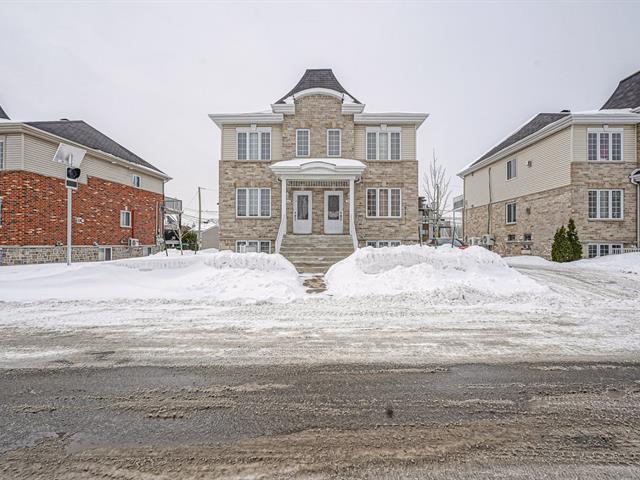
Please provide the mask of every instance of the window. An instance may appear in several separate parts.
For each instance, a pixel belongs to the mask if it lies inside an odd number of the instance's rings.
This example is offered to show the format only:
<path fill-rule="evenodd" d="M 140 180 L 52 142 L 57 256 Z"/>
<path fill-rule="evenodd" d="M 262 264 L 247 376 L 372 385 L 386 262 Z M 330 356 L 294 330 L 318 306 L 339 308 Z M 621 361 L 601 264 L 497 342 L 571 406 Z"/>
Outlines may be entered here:
<path fill-rule="evenodd" d="M 393 247 L 400 246 L 401 242 L 399 241 L 381 240 L 369 240 L 365 243 L 367 247 L 379 248 L 386 247 Z"/>
<path fill-rule="evenodd" d="M 366 211 L 368 217 L 393 218 L 397 218 L 401 216 L 401 188 L 368 188 L 366 197 L 367 203 Z"/>
<path fill-rule="evenodd" d="M 296 156 L 298 157 L 309 156 L 310 152 L 310 130 L 306 129 L 296 129 Z"/>
<path fill-rule="evenodd" d="M 588 129 L 587 138 L 587 153 L 589 161 L 622 161 L 623 157 L 623 149 L 622 145 L 623 139 L 623 129 Z"/>
<path fill-rule="evenodd" d="M 327 156 L 332 157 L 339 157 L 341 154 L 341 129 L 327 129 Z"/>
<path fill-rule="evenodd" d="M 237 240 L 236 243 L 236 252 L 239 253 L 271 253 L 271 241 L 253 240 Z"/>
<path fill-rule="evenodd" d="M 131 228 L 131 211 L 127 210 L 123 210 L 121 211 L 120 212 L 120 226 L 124 228 Z"/>
<path fill-rule="evenodd" d="M 236 191 L 236 217 L 271 217 L 271 188 L 238 188 Z"/>
<path fill-rule="evenodd" d="M 133 175 L 132 179 L 132 183 L 134 187 L 139 188 L 141 187 L 141 177 L 138 175 Z"/>
<path fill-rule="evenodd" d="M 589 258 L 593 258 L 613 254 L 619 254 L 624 253 L 623 244 L 614 244 L 598 243 L 594 243 L 588 245 L 587 253 Z"/>
<path fill-rule="evenodd" d="M 401 156 L 401 129 L 396 127 L 383 129 L 371 127 L 367 129 L 366 144 L 367 160 L 400 160 Z"/>
<path fill-rule="evenodd" d="M 506 209 L 506 223 L 509 224 L 515 224 L 516 222 L 516 203 L 514 202 L 510 202 L 512 203 L 507 203 L 505 207 Z"/>
<path fill-rule="evenodd" d="M 514 234 L 508 234 L 507 238 L 507 242 L 515 242 L 516 240 L 516 235 Z"/>
<path fill-rule="evenodd" d="M 152 252 L 152 247 L 148 246 L 144 246 L 146 247 L 143 247 L 143 255 L 146 256 L 150 256 Z"/>
<path fill-rule="evenodd" d="M 623 219 L 623 205 L 624 199 L 623 190 L 619 189 L 614 190 L 588 190 L 588 219 Z"/>
<path fill-rule="evenodd" d="M 506 162 L 506 174 L 507 180 L 510 180 L 516 177 L 517 177 L 517 159 L 513 159 Z"/>
<path fill-rule="evenodd" d="M 525 233 L 523 236 L 523 241 L 526 242 L 532 242 L 532 234 L 530 233 Z"/>
<path fill-rule="evenodd" d="M 98 257 L 99 261 L 111 261 L 112 259 L 112 248 L 110 247 L 104 247 L 99 249 L 99 253 Z"/>
<path fill-rule="evenodd" d="M 5 166 L 4 165 L 4 141 L 0 140 L 0 170 L 3 170 Z"/>
<path fill-rule="evenodd" d="M 237 160 L 271 160 L 271 129 L 267 127 L 254 129 L 250 128 L 240 128 L 236 129 L 237 135 Z"/>

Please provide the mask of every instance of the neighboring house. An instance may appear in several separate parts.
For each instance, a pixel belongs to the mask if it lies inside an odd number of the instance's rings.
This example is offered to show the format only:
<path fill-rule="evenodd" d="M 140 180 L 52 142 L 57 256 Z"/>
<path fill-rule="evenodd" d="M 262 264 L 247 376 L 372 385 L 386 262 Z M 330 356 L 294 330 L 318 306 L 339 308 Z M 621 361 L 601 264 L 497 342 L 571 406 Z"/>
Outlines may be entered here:
<path fill-rule="evenodd" d="M 213 225 L 203 229 L 200 235 L 201 245 L 201 249 L 208 249 L 212 248 L 219 249 L 219 225 Z"/>
<path fill-rule="evenodd" d="M 84 149 L 87 153 L 82 164 L 78 190 L 73 192 L 73 246 L 72 261 L 92 261 L 131 257 L 153 253 L 158 249 L 157 240 L 162 231 L 162 213 L 160 208 L 164 200 L 164 184 L 170 177 L 83 121 L 67 121 L 20 122 L 9 120 L 4 112 L 0 111 L 0 160 L 0 265 L 66 261 L 66 213 L 67 209 L 65 181 L 66 165 L 52 161 L 59 144 L 63 143 Z"/>
<path fill-rule="evenodd" d="M 222 131 L 221 157 L 219 164 L 219 204 L 220 248 L 242 251 L 280 252 L 293 261 L 300 271 L 324 271 L 331 264 L 359 247 L 418 243 L 418 164 L 416 150 L 416 132 L 428 115 L 419 113 L 364 113 L 365 106 L 343 88 L 330 69 L 307 70 L 294 89 L 273 104 L 268 112 L 209 115 Z"/>
<path fill-rule="evenodd" d="M 630 180 L 631 175 L 639 171 L 640 76 L 639 72 L 621 81 L 611 97 L 600 110 L 581 112 L 540 113 L 458 174 L 464 181 L 464 231 L 466 239 L 475 241 L 486 234 L 493 249 L 501 255 L 518 255 L 526 253 L 550 258 L 555 230 L 574 218 L 585 256 L 591 257 L 620 252 L 625 248 L 638 245 L 640 230 L 638 226 L 638 189 Z"/>

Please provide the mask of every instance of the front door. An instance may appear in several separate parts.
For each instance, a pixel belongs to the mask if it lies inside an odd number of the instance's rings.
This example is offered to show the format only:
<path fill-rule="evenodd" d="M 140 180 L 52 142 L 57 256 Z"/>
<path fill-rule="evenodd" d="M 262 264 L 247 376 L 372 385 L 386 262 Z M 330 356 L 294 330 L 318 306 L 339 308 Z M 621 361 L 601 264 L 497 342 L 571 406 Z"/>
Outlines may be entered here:
<path fill-rule="evenodd" d="M 293 212 L 293 234 L 310 234 L 312 231 L 312 192 L 308 191 L 297 191 L 293 193 L 293 205 L 294 203 Z"/>
<path fill-rule="evenodd" d="M 326 191 L 324 194 L 324 230 L 325 234 L 343 234 L 343 191 Z"/>

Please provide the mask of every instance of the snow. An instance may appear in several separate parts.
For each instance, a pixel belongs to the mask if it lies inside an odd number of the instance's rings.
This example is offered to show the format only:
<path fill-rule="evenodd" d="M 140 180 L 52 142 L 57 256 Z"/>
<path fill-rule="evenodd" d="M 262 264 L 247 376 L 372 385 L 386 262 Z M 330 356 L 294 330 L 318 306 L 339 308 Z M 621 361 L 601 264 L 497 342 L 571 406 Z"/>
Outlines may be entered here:
<path fill-rule="evenodd" d="M 221 252 L 211 249 L 198 252 L 185 252 L 183 256 L 176 250 L 170 251 L 168 258 L 163 252 L 153 256 L 107 262 L 77 263 L 69 267 L 64 264 L 50 264 L 3 267 L 0 271 L 0 301 L 41 301 L 49 299 L 64 300 L 166 299 L 205 299 L 209 301 L 249 303 L 262 302 L 289 302 L 304 295 L 305 291 L 292 264 L 282 256 L 259 253 L 239 254 L 227 251 Z"/>
<path fill-rule="evenodd" d="M 338 297 L 382 295 L 393 295 L 411 293 L 436 293 L 441 297 L 458 298 L 466 294 L 479 293 L 494 297 L 501 297 L 517 294 L 535 295 L 544 293 L 547 289 L 508 266 L 500 256 L 481 247 L 474 246 L 463 250 L 448 246 L 436 247 L 413 245 L 407 246 L 376 248 L 369 247 L 358 250 L 349 257 L 331 267 L 326 276 L 329 294 Z"/>
<path fill-rule="evenodd" d="M 562 263 L 552 262 L 537 256 L 517 256 L 504 258 L 507 264 L 514 267 L 523 267 L 534 266 L 558 269 L 563 269 L 568 271 L 585 270 L 598 270 L 615 274 L 640 275 L 640 252 L 629 253 L 605 256 L 588 259 L 584 259 L 572 262 Z"/>
<path fill-rule="evenodd" d="M 300 159 L 286 160 L 277 162 L 273 164 L 273 166 L 280 167 L 301 167 L 305 165 L 317 162 L 329 163 L 338 167 L 357 167 L 366 168 L 366 166 L 361 162 L 357 160 L 340 158 L 298 158 Z"/>

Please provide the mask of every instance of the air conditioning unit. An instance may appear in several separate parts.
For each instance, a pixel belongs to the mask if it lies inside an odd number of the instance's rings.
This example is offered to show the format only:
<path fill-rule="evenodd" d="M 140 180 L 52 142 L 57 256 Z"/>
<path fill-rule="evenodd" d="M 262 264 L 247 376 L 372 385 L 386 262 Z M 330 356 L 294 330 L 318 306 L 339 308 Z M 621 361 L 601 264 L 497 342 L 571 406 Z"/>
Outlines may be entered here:
<path fill-rule="evenodd" d="M 469 240 L 469 245 L 473 246 L 477 246 L 481 245 L 481 237 L 471 237 L 467 240 Z"/>
<path fill-rule="evenodd" d="M 128 242 L 128 246 L 131 247 L 138 247 L 140 244 L 139 239 L 129 238 Z"/>
<path fill-rule="evenodd" d="M 489 246 L 493 246 L 495 243 L 495 239 L 494 235 L 490 234 L 484 234 L 481 241 L 482 245 Z"/>

